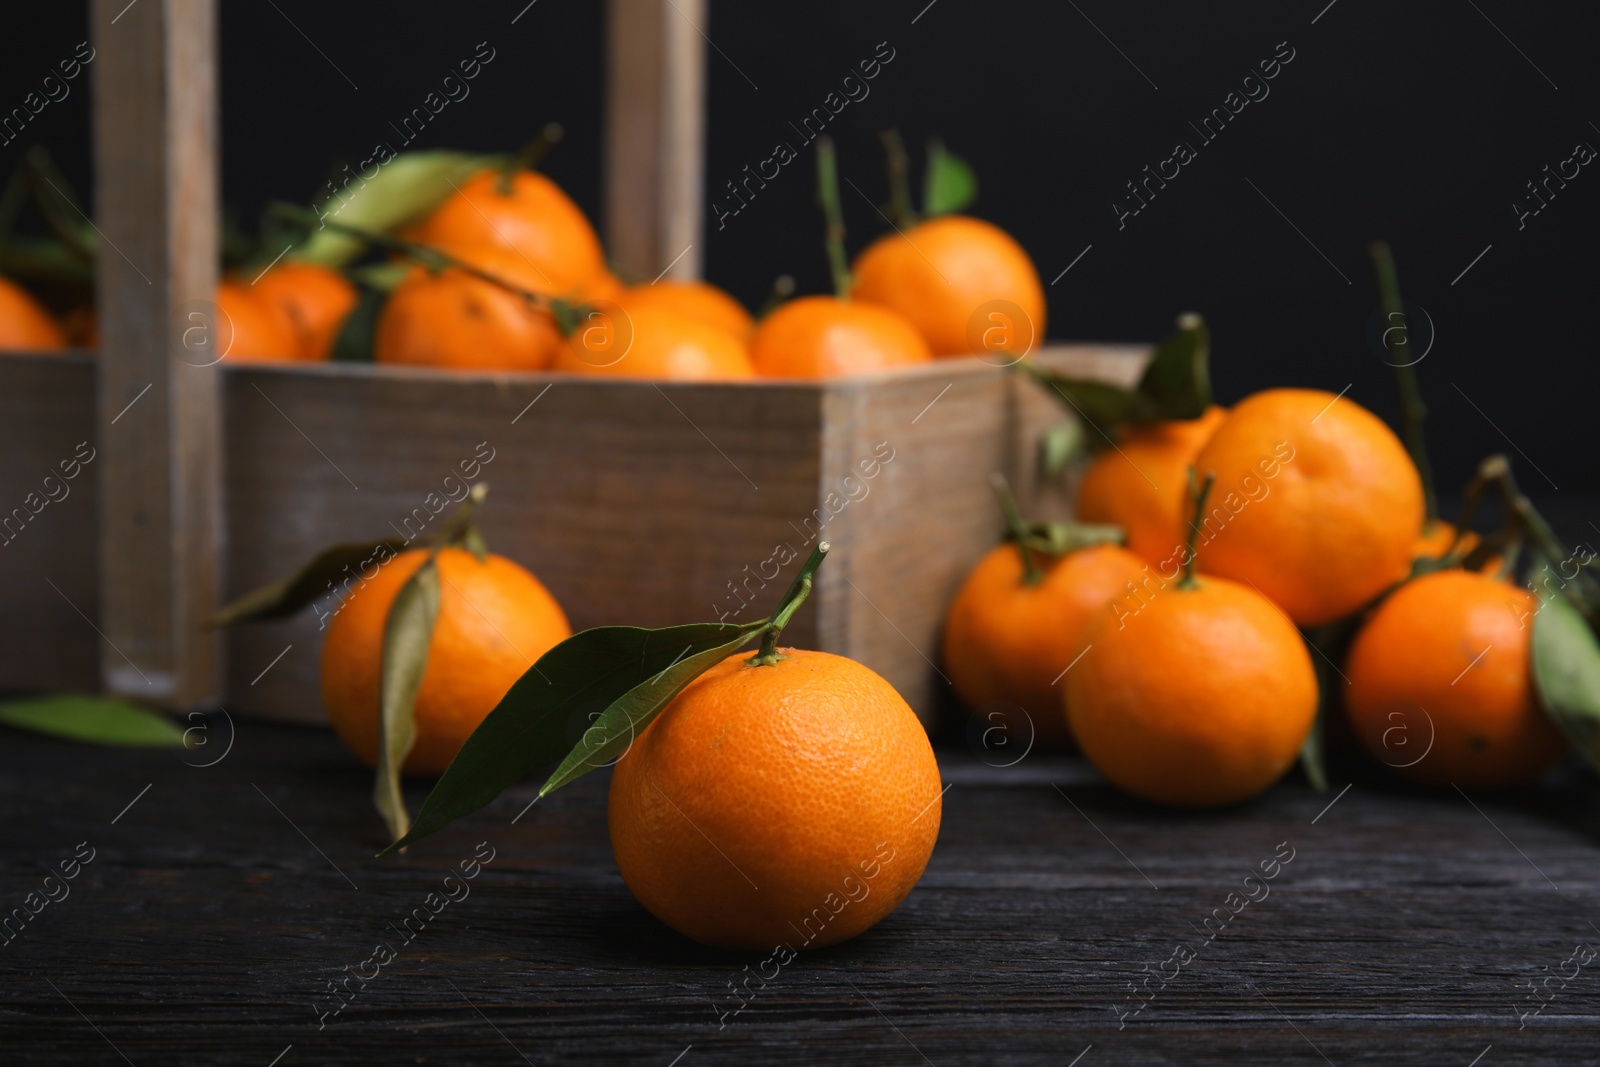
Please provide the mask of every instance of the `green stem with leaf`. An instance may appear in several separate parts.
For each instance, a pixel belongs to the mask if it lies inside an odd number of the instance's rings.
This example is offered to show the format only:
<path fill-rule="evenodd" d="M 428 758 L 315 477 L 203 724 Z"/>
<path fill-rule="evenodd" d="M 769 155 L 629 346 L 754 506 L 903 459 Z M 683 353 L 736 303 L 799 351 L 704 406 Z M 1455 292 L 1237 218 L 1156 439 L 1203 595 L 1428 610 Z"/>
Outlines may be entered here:
<path fill-rule="evenodd" d="M 997 471 L 990 475 L 990 482 L 1003 513 L 1011 535 L 1015 540 L 1023 568 L 1023 585 L 1036 586 L 1045 579 L 1045 572 L 1039 565 L 1029 544 L 1029 532 L 1005 477 Z"/>
<path fill-rule="evenodd" d="M 762 633 L 762 641 L 759 651 L 746 662 L 756 666 L 770 666 L 779 662 L 778 643 L 782 630 L 807 598 L 813 585 L 815 574 L 830 548 L 829 542 L 819 542 L 768 620 Z"/>

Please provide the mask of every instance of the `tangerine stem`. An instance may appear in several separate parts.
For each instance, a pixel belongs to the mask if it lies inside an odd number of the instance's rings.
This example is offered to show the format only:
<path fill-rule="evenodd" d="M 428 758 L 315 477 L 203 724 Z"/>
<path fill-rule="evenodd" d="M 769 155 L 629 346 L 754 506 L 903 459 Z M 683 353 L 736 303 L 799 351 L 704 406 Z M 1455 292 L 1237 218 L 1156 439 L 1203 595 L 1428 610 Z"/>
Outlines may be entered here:
<path fill-rule="evenodd" d="M 818 138 L 816 147 L 818 188 L 818 199 L 826 219 L 825 242 L 836 297 L 847 300 L 852 286 L 844 245 L 845 230 L 839 193 L 837 162 L 833 143 L 830 137 Z"/>
<path fill-rule="evenodd" d="M 1181 589 L 1189 589 L 1198 587 L 1198 581 L 1195 576 L 1196 551 L 1195 546 L 1198 533 L 1205 513 L 1204 509 L 1215 480 L 1215 471 L 1208 471 L 1203 482 L 1197 484 L 1197 476 L 1194 467 L 1190 466 L 1188 470 L 1189 493 L 1194 502 L 1194 515 L 1186 540 L 1183 573 L 1176 586 Z"/>
<path fill-rule="evenodd" d="M 1420 475 L 1424 492 L 1426 526 L 1431 526 L 1438 517 L 1437 497 L 1430 459 L 1427 452 L 1423 427 L 1428 411 L 1422 397 L 1410 345 L 1409 323 L 1401 299 L 1394 259 L 1387 243 L 1380 241 L 1371 246 L 1370 252 L 1374 267 L 1385 327 L 1382 335 L 1386 347 L 1393 358 L 1392 365 L 1401 403 L 1402 429 L 1406 447 Z M 1397 328 L 1404 341 L 1390 340 Z"/>
<path fill-rule="evenodd" d="M 1037 586 L 1045 578 L 1045 573 L 1039 565 L 1028 543 L 1026 527 L 1006 479 L 1000 472 L 993 472 L 989 479 L 1005 518 L 1009 530 L 1016 543 L 1024 571 L 1023 582 L 1024 586 Z"/>
<path fill-rule="evenodd" d="M 762 642 L 759 651 L 746 662 L 754 666 L 772 666 L 780 659 L 777 649 L 778 640 L 782 629 L 804 602 L 812 589 L 814 576 L 830 548 L 829 542 L 819 542 L 770 617 L 763 632 Z"/>
<path fill-rule="evenodd" d="M 533 171 L 542 160 L 564 137 L 564 129 L 559 123 L 549 122 L 541 130 L 538 136 L 521 150 L 518 155 L 507 160 L 497 183 L 497 192 L 503 196 L 509 196 L 513 190 L 513 180 L 516 173 L 523 170 Z"/>
<path fill-rule="evenodd" d="M 892 127 L 879 134 L 885 153 L 885 164 L 890 192 L 889 209 L 888 213 L 894 226 L 902 230 L 910 229 L 918 220 L 912 201 L 909 180 L 909 159 L 897 129 Z"/>

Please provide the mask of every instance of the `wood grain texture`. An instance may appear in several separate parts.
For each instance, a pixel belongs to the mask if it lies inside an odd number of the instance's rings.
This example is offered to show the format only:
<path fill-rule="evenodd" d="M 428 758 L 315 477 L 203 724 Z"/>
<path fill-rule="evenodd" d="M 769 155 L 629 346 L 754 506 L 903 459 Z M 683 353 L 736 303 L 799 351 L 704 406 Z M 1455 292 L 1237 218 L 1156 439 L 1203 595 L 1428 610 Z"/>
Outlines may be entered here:
<path fill-rule="evenodd" d="M 669 276 L 686 280 L 700 277 L 704 181 L 705 66 L 708 7 L 706 0 L 607 0 L 607 58 L 605 231 L 607 249 L 620 268 L 645 281 L 670 268 Z"/>
<path fill-rule="evenodd" d="M 350 1063 L 699 1065 L 1071 1064 L 1198 1065 L 1440 1064 L 1479 1067 L 1591 1063 L 1600 1021 L 1600 982 L 1591 963 L 1519 1031 L 1529 983 L 1553 975 L 1579 941 L 1593 945 L 1600 791 L 1588 773 L 1558 772 L 1540 786 L 1494 795 L 1412 790 L 1363 771 L 1335 805 L 1294 779 L 1241 807 L 1207 814 L 1166 812 L 1119 797 L 1076 760 L 1034 754 L 1012 768 L 989 768 L 961 747 L 938 750 L 947 792 L 939 842 L 920 885 L 888 920 L 853 942 L 801 955 L 763 986 L 756 977 L 739 1015 L 729 986 L 761 971 L 765 954 L 706 951 L 662 927 L 636 903 L 616 873 L 606 836 L 604 772 L 548 797 L 512 825 L 534 795 L 535 778 L 402 856 L 372 860 L 383 830 L 367 799 L 371 776 L 325 732 L 242 721 L 230 753 L 212 768 L 187 767 L 216 757 L 95 749 L 8 733 L 0 760 L 0 799 L 12 817 L 0 868 L 5 907 L 17 906 L 80 841 L 97 850 L 62 902 L 50 904 L 0 954 L 0 1046 L 13 1064 L 206 1064 L 294 1067 Z M 1262 900 L 1244 907 L 1136 1017 L 1128 984 L 1156 971 L 1283 841 L 1295 851 Z M 483 841 L 496 857 L 406 945 L 394 930 Z M 346 977 L 383 942 L 400 954 L 319 1030 L 329 981 Z M 210 721 L 211 745 L 228 740 L 222 719 Z"/>
<path fill-rule="evenodd" d="M 100 623 L 107 640 L 100 659 L 108 690 L 181 707 L 213 700 L 221 691 L 220 644 L 198 624 L 215 609 L 221 565 L 221 445 L 220 372 L 206 358 L 183 359 L 187 310 L 208 318 L 216 281 L 217 178 L 216 0 L 176 0 L 130 5 L 123 0 L 93 0 L 92 10 L 96 200 L 101 247 L 95 263 L 101 341 L 97 443 L 104 449 L 100 538 Z"/>
<path fill-rule="evenodd" d="M 283 577 L 327 544 L 392 536 L 424 539 L 473 480 L 493 486 L 482 526 L 492 548 L 530 568 L 557 596 L 577 628 L 613 623 L 655 626 L 720 618 L 741 622 L 765 615 L 820 536 L 834 545 L 813 598 L 786 630 L 786 641 L 851 655 L 887 676 L 930 723 L 946 698 L 935 659 L 945 606 L 968 567 L 997 540 L 1001 527 L 986 478 L 993 469 L 1008 472 L 1031 512 L 1057 515 L 1070 498 L 1037 477 L 1036 434 L 1066 414 L 1029 382 L 977 360 L 951 360 L 903 372 L 853 380 L 710 385 L 621 381 L 550 375 L 493 376 L 354 365 L 229 367 L 225 373 L 228 597 Z M 0 561 L 23 590 L 0 635 L 0 685 L 24 688 L 87 685 L 80 667 L 102 641 L 90 624 L 30 573 L 93 575 L 92 512 L 84 511 L 61 538 L 30 538 L 28 564 Z M 238 628 L 227 635 L 229 678 L 224 707 L 309 723 L 323 721 L 318 680 L 323 616 L 337 605 L 330 600 L 288 621 Z M 39 462 L 52 462 L 91 405 L 93 363 L 0 357 L 0 396 L 52 395 L 52 406 L 17 403 L 12 424 L 21 447 L 0 462 L 0 490 L 14 483 L 19 494 Z M 1126 378 L 1143 358 L 1138 347 L 1059 346 L 1038 358 L 1078 373 Z M 42 519 L 64 526 L 67 511 L 60 508 Z"/>
<path fill-rule="evenodd" d="M 99 484 L 105 456 L 96 446 L 95 359 L 83 353 L 39 355 L 0 353 L 0 425 L 4 443 L 0 451 L 0 616 L 0 686 L 19 689 L 95 691 L 99 686 L 102 641 L 94 629 L 99 617 L 98 538 Z M 87 464 L 76 461 L 84 453 L 92 457 Z"/>

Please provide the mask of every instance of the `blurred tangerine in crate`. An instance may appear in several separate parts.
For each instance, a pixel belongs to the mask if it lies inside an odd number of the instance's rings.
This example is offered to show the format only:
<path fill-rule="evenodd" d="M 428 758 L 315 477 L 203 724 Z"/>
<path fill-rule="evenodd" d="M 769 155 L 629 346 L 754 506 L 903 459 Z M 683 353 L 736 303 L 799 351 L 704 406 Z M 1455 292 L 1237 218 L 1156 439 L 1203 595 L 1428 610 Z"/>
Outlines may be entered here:
<path fill-rule="evenodd" d="M 980 332 L 994 324 L 983 309 L 1015 308 L 1007 325 L 1011 335 L 998 347 L 1020 358 L 1045 334 L 1047 311 L 1042 285 L 1030 257 L 1010 235 L 987 221 L 960 215 L 947 215 L 925 220 L 903 233 L 885 234 L 867 247 L 851 267 L 854 283 L 851 295 L 858 300 L 891 308 L 909 320 L 926 340 L 934 356 L 953 356 L 997 349 L 989 344 L 975 344 L 971 335 L 976 321 Z"/>
<path fill-rule="evenodd" d="M 413 269 L 391 293 L 378 318 L 374 339 L 374 359 L 380 363 L 439 366 L 462 370 L 535 371 L 549 369 L 564 340 L 552 314 L 518 293 L 453 265 L 434 272 L 420 266 Z M 498 279 L 535 294 L 549 294 L 540 274 L 515 250 L 498 245 L 486 244 L 445 249 L 459 260 Z"/>
<path fill-rule="evenodd" d="M 662 307 L 601 302 L 591 302 L 557 354 L 553 369 L 577 374 L 687 381 L 744 380 L 756 376 L 744 344 L 721 329 Z"/>
<path fill-rule="evenodd" d="M 754 330 L 754 320 L 748 311 L 727 292 L 707 282 L 664 279 L 649 284 L 630 287 L 615 299 L 630 309 L 656 307 L 671 311 L 722 330 L 742 343 L 748 343 Z"/>
<path fill-rule="evenodd" d="M 238 362 L 290 362 L 302 360 L 301 349 L 288 319 L 263 296 L 242 282 L 226 280 L 218 284 L 215 297 L 216 314 L 209 340 L 215 345 L 210 351 L 220 354 L 217 358 Z"/>
<path fill-rule="evenodd" d="M 857 301 L 821 295 L 803 297 L 784 303 L 760 322 L 751 344 L 751 359 L 761 376 L 815 379 L 853 375 L 924 363 L 933 357 L 926 342 L 906 318 L 893 310 Z"/>
<path fill-rule="evenodd" d="M 601 244 L 587 217 L 557 184 L 538 172 L 519 170 L 509 175 L 495 167 L 478 172 L 448 197 L 424 220 L 402 235 L 424 245 L 442 248 L 498 245 L 514 252 L 531 272 L 539 291 L 568 296 L 581 290 L 606 271 Z"/>
<path fill-rule="evenodd" d="M 296 340 L 299 358 L 306 361 L 323 361 L 329 358 L 334 342 L 345 319 L 359 301 L 355 288 L 340 272 L 321 265 L 286 260 L 269 268 L 251 283 L 251 288 L 285 317 Z"/>
<path fill-rule="evenodd" d="M 66 335 L 62 328 L 42 305 L 28 292 L 8 279 L 0 276 L 0 350 L 58 351 L 66 347 Z"/>

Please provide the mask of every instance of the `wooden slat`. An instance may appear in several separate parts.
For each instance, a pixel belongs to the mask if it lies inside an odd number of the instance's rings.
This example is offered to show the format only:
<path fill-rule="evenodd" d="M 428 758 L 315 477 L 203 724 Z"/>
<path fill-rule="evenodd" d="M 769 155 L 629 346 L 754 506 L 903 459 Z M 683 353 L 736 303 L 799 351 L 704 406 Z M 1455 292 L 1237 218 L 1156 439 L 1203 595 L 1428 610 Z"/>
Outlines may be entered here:
<path fill-rule="evenodd" d="M 972 359 L 857 380 L 709 385 L 612 381 L 549 375 L 494 376 L 355 365 L 233 367 L 226 373 L 227 593 L 232 596 L 279 577 L 330 542 L 432 530 L 428 494 L 461 493 L 460 464 L 493 453 L 475 474 L 493 486 L 483 525 L 492 548 L 528 566 L 548 584 L 578 627 L 617 622 L 659 625 L 727 616 L 742 621 L 765 612 L 820 533 L 835 545 L 812 600 L 785 632 L 788 642 L 851 655 L 884 674 L 930 720 L 940 705 L 942 686 L 934 666 L 945 605 L 968 567 L 996 541 L 1000 527 L 985 476 L 1006 470 L 1030 515 L 1064 517 L 1071 493 L 1036 476 L 1037 432 L 1064 417 L 1061 408 L 1030 383 Z M 90 618 L 95 618 L 93 512 L 105 450 L 62 505 L 51 505 L 12 547 L 0 547 L 0 581 L 17 592 L 0 616 L 0 687 L 79 688 L 101 642 L 90 623 L 38 577 L 48 574 Z M 89 433 L 94 367 L 88 360 L 0 356 L 0 419 L 14 442 L 0 457 L 0 498 L 19 504 L 34 482 Z M 314 612 L 292 620 L 240 629 L 229 635 L 229 709 L 309 722 L 322 721 L 318 674 L 322 630 Z M 1064 345 L 1037 358 L 1077 374 L 1128 380 L 1145 349 Z"/>
<path fill-rule="evenodd" d="M 94 630 L 99 614 L 97 543 L 98 491 L 106 454 L 96 445 L 95 360 L 86 354 L 24 355 L 0 352 L 0 557 L 0 686 L 10 689 L 93 691 L 99 685 L 101 640 Z"/>
<path fill-rule="evenodd" d="M 178 706 L 205 703 L 220 692 L 218 642 L 198 624 L 215 606 L 219 567 L 221 471 L 219 374 L 202 351 L 181 347 L 189 310 L 206 318 L 216 279 L 217 217 L 216 0 L 166 0 L 129 5 L 124 0 L 93 0 L 96 206 L 101 242 L 96 267 L 102 344 L 97 442 L 101 448 L 100 618 L 106 641 L 100 658 L 110 691 Z"/>
<path fill-rule="evenodd" d="M 687 279 L 700 276 L 704 143 L 705 49 L 708 13 L 706 0 L 608 0 L 608 20 L 605 226 L 608 250 L 623 270 L 646 281 L 671 266 L 668 276 Z"/>

